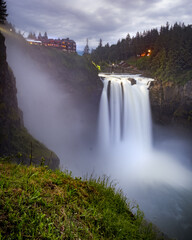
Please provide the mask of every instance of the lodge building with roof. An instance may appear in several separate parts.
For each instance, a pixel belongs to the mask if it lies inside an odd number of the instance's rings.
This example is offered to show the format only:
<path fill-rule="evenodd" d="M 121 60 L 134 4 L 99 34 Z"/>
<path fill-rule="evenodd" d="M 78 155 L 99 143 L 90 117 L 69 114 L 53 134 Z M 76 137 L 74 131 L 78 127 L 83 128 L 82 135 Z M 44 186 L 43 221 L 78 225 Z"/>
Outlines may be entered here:
<path fill-rule="evenodd" d="M 34 45 L 42 45 L 48 47 L 52 47 L 60 49 L 67 52 L 76 52 L 76 45 L 75 41 L 68 38 L 66 39 L 50 39 L 42 37 L 43 38 L 33 39 L 29 39 L 27 38 L 26 40 L 29 44 Z"/>

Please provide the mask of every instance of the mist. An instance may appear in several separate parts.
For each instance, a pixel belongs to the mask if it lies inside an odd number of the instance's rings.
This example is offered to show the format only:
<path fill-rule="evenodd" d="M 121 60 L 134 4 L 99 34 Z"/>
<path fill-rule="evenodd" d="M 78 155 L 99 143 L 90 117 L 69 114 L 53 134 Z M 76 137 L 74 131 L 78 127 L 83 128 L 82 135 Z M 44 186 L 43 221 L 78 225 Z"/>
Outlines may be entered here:
<path fill-rule="evenodd" d="M 191 209 L 192 193 L 192 148 L 191 150 L 192 141 L 191 134 L 185 129 L 180 129 L 168 126 L 164 127 L 157 126 L 150 123 L 150 107 L 148 107 L 149 101 L 146 91 L 148 87 L 144 83 L 152 80 L 137 76 L 133 76 L 138 84 L 131 86 L 127 80 L 130 76 L 125 74 L 121 76 L 117 75 L 105 75 L 103 92 L 101 97 L 100 116 L 99 128 L 101 133 L 100 141 L 105 147 L 101 146 L 100 155 L 100 162 L 102 170 L 118 182 L 120 186 L 131 200 L 136 201 L 144 212 L 146 218 L 156 224 L 165 233 L 174 238 L 181 239 L 191 239 L 192 231 L 192 213 Z M 109 87 L 110 89 L 110 98 L 106 98 Z M 153 136 L 151 136 L 151 128 L 153 128 Z M 123 128 L 123 134 L 121 134 L 121 128 Z M 120 119 L 116 117 L 121 115 Z M 123 87 L 123 91 L 119 90 Z M 107 82 L 111 83 L 108 86 Z M 114 143 L 114 137 L 116 142 Z"/>
<path fill-rule="evenodd" d="M 70 92 L 59 82 L 46 72 L 28 55 L 6 41 L 8 62 L 12 69 L 16 78 L 17 94 L 19 106 L 23 112 L 25 126 L 33 136 L 43 143 L 57 154 L 60 159 L 60 168 L 71 170 L 74 176 L 83 176 L 92 174 L 97 177 L 106 174 L 116 183 L 118 187 L 122 188 L 126 196 L 132 201 L 137 201 L 145 214 L 146 218 L 156 224 L 163 231 L 171 236 L 180 239 L 190 239 L 192 232 L 192 212 L 190 204 L 192 200 L 192 163 L 191 136 L 182 130 L 181 131 L 166 127 L 160 127 L 153 124 L 153 145 L 150 150 L 144 151 L 137 145 L 129 142 L 128 146 L 126 142 L 120 145 L 106 147 L 101 149 L 96 143 L 98 137 L 96 132 L 92 131 L 92 125 L 88 113 L 82 105 L 76 101 L 74 95 Z"/>
<path fill-rule="evenodd" d="M 91 148 L 91 141 L 89 136 L 90 128 L 89 120 L 84 109 L 84 107 L 81 102 L 77 102 L 73 94 L 66 91 L 63 84 L 62 84 L 40 68 L 40 66 L 26 53 L 20 49 L 6 41 L 7 49 L 7 59 L 9 64 L 13 71 L 16 78 L 17 96 L 19 106 L 23 113 L 24 123 L 25 126 L 32 135 L 57 154 L 60 159 L 62 168 L 70 168 L 72 163 L 71 162 L 78 151 L 78 154 L 86 148 Z M 90 146 L 85 146 L 85 142 L 89 142 Z"/>

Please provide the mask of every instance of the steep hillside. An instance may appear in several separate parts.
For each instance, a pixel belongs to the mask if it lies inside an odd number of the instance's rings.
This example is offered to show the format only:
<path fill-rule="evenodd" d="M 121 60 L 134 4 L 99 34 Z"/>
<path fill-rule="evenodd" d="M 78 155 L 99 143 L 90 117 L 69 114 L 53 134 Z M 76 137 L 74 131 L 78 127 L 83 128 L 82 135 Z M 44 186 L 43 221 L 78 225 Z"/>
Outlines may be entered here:
<path fill-rule="evenodd" d="M 47 164 L 52 168 L 58 168 L 59 164 L 59 160 L 56 155 L 49 150 L 42 144 L 40 143 L 31 136 L 23 126 L 23 118 L 22 113 L 18 107 L 17 98 L 16 94 L 17 94 L 16 84 L 14 75 L 12 71 L 8 65 L 6 59 L 6 50 L 4 42 L 5 40 L 2 34 L 0 32 L 0 127 L 0 154 L 10 156 L 11 154 L 19 156 L 19 159 L 15 159 L 18 161 L 24 161 L 26 164 L 32 161 L 36 163 L 40 163 L 42 157 L 45 158 Z"/>
<path fill-rule="evenodd" d="M 97 134 L 98 115 L 100 96 L 102 89 L 102 83 L 99 78 L 97 70 L 93 64 L 85 57 L 74 54 L 67 53 L 58 49 L 41 46 L 37 46 L 31 45 L 25 41 L 21 35 L 16 34 L 5 31 L 7 51 L 8 53 L 8 61 L 14 72 L 16 77 L 16 81 L 18 85 L 18 94 L 19 103 L 27 102 L 30 98 L 37 102 L 34 106 L 32 102 L 21 107 L 24 113 L 24 121 L 30 122 L 27 127 L 34 136 L 39 139 L 56 152 L 62 153 L 58 156 L 64 160 L 66 158 L 65 150 L 70 153 L 72 146 L 78 153 L 77 145 L 81 148 L 82 145 L 88 149 L 92 149 L 96 140 Z M 41 115 L 42 127 L 37 123 L 35 127 L 32 122 L 37 121 L 34 117 Z M 25 99 L 20 99 L 21 93 L 25 88 Z M 50 131 L 46 133 L 45 124 L 49 125 Z M 44 107 L 40 104 L 41 100 L 44 101 Z M 23 79 L 19 84 L 18 79 Z M 33 85 L 31 89 L 27 86 Z M 42 114 L 45 110 L 47 114 Z M 39 127 L 39 131 L 35 130 Z M 41 99 L 38 102 L 38 97 Z M 46 141 L 50 138 L 49 142 Z M 27 119 L 25 118 L 30 115 Z"/>
<path fill-rule="evenodd" d="M 41 69 L 47 73 L 56 81 L 79 97 L 86 97 L 97 98 L 100 93 L 100 90 L 102 86 L 100 79 L 98 78 L 98 74 L 97 70 L 93 64 L 85 57 L 79 55 L 75 53 L 68 53 L 61 50 L 49 47 L 41 46 L 37 46 L 31 45 L 25 41 L 25 40 L 21 35 L 9 32 L 5 29 L 6 43 L 7 46 L 13 48 L 15 47 L 20 50 L 21 53 L 25 53 L 25 55 L 30 57 L 38 64 Z"/>
<path fill-rule="evenodd" d="M 0 239 L 4 240 L 27 239 L 37 239 L 41 240 L 46 239 L 54 240 L 58 239 L 93 239 L 97 240 L 106 239 L 146 239 L 150 240 L 155 239 L 169 239 L 161 233 L 155 228 L 144 220 L 143 215 L 139 208 L 128 202 L 121 191 L 116 191 L 114 186 L 105 178 L 96 180 L 92 179 L 88 180 L 83 180 L 80 178 L 72 178 L 70 174 L 59 171 L 53 171 L 49 170 L 45 167 L 40 167 L 16 165 L 5 163 L 4 159 L 0 159 L 0 175 L 1 179 L 0 184 Z M 134 208 L 135 214 L 132 213 Z"/>

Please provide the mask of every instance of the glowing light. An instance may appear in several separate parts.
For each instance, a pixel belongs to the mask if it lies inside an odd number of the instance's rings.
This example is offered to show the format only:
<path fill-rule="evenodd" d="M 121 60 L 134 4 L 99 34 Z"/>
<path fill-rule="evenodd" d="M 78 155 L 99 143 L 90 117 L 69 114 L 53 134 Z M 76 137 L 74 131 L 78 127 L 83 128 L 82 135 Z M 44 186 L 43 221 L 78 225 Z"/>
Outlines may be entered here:
<path fill-rule="evenodd" d="M 142 53 L 140 56 L 142 57 L 146 56 L 150 56 L 152 51 L 150 50 L 152 49 L 148 49 L 147 52 Z"/>
<path fill-rule="evenodd" d="M 149 49 L 147 55 L 148 56 L 152 55 L 151 54 L 151 49 Z"/>

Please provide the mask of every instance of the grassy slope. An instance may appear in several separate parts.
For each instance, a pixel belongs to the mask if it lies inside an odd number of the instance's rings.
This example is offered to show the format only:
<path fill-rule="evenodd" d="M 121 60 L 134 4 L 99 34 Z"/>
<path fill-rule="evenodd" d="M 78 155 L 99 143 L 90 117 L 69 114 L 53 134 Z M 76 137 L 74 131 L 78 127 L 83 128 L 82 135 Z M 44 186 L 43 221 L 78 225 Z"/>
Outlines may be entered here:
<path fill-rule="evenodd" d="M 191 69 L 175 73 L 173 69 L 169 69 L 168 65 L 166 69 L 164 69 L 161 67 L 152 67 L 153 60 L 149 57 L 145 56 L 146 57 L 137 58 L 133 57 L 127 60 L 127 63 L 138 68 L 140 70 L 144 72 L 144 74 L 154 78 L 156 78 L 160 80 L 164 83 L 169 82 L 173 83 L 175 85 L 183 85 L 192 79 L 192 71 Z"/>
<path fill-rule="evenodd" d="M 82 180 L 78 178 L 73 179 L 69 173 L 64 173 L 58 170 L 55 171 L 49 170 L 45 167 L 40 167 L 17 165 L 7 163 L 1 157 L 0 166 L 0 239 L 48 239 L 52 240 L 57 239 L 164 239 L 162 235 L 157 234 L 152 228 L 152 224 L 146 224 L 143 220 L 143 215 L 137 207 L 137 214 L 133 215 L 128 204 L 126 199 L 121 192 L 116 192 L 114 186 L 108 183 L 108 179 L 98 180 Z"/>
<path fill-rule="evenodd" d="M 45 160 L 45 163 L 52 169 L 60 168 L 59 167 L 59 160 L 55 153 L 48 149 L 45 145 L 41 143 L 28 133 L 27 129 L 23 128 L 12 128 L 10 129 L 11 135 L 9 146 L 11 150 L 10 152 L 8 148 L 8 154 L 7 152 L 6 156 L 11 156 L 7 158 L 13 159 L 18 163 L 23 163 L 28 165 L 32 161 L 33 164 L 37 164 L 38 165 L 42 163 L 40 162 Z"/>

